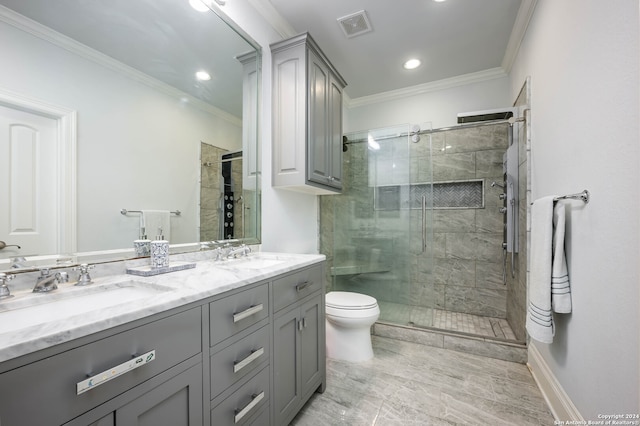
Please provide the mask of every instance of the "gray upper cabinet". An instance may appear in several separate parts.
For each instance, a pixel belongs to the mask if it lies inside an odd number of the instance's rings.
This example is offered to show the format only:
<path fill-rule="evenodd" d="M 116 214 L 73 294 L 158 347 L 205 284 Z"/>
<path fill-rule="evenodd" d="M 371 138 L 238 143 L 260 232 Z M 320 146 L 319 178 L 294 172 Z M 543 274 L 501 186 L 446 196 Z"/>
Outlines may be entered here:
<path fill-rule="evenodd" d="M 273 186 L 296 191 L 321 195 L 339 193 L 342 188 L 342 91 L 347 84 L 307 32 L 298 36 L 271 45 L 273 71 Z"/>

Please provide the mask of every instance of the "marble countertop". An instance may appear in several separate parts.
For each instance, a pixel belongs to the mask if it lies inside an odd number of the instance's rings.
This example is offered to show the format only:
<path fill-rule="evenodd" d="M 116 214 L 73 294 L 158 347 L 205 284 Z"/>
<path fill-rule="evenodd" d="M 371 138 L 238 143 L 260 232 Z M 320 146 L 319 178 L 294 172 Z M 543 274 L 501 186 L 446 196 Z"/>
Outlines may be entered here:
<path fill-rule="evenodd" d="M 92 273 L 93 283 L 85 287 L 76 287 L 71 283 L 59 284 L 59 289 L 45 294 L 33 294 L 31 288 L 12 291 L 15 297 L 0 301 L 0 362 L 4 361 L 159 313 L 254 283 L 307 266 L 324 261 L 325 255 L 272 253 L 258 252 L 243 258 L 220 261 L 204 260 L 195 260 L 196 268 L 148 277 L 125 274 L 127 263 L 111 270 L 117 273 L 101 276 Z M 64 299 L 67 307 L 75 297 L 71 293 L 81 296 L 112 289 L 116 287 L 127 287 L 134 292 L 141 289 L 149 289 L 149 294 L 130 300 L 126 299 L 106 306 L 92 300 L 89 306 L 84 305 L 76 311 L 72 308 L 54 310 L 44 318 L 28 318 L 24 321 L 5 321 L 2 314 L 18 311 L 23 303 L 30 304 L 37 297 L 50 306 L 56 305 L 48 302 Z M 187 258 L 179 261 L 192 261 Z M 29 312 L 27 307 L 23 312 Z"/>

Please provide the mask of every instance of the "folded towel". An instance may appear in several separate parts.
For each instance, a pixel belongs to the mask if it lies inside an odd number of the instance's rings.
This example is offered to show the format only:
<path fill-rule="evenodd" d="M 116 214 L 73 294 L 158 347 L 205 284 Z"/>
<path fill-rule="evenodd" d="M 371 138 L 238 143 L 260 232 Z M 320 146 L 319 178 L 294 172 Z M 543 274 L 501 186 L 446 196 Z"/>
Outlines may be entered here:
<path fill-rule="evenodd" d="M 535 201 L 531 210 L 531 251 L 530 255 L 531 265 L 529 289 L 529 303 L 526 324 L 526 329 L 532 338 L 543 343 L 552 343 L 555 332 L 552 310 L 559 313 L 567 313 L 571 312 L 570 288 L 564 249 L 565 208 L 563 203 L 557 203 L 554 208 L 554 196 L 548 196 Z"/>
<path fill-rule="evenodd" d="M 554 209 L 553 218 L 554 227 L 553 234 L 553 252 L 551 284 L 551 298 L 553 311 L 557 313 L 571 313 L 572 308 L 571 297 L 571 290 L 565 255 L 564 239 L 565 231 L 565 206 L 563 202 L 557 202 Z"/>
<path fill-rule="evenodd" d="M 145 227 L 149 239 L 155 239 L 160 228 L 165 240 L 170 241 L 170 236 L 171 232 L 170 225 L 170 212 L 166 210 L 142 210 L 141 226 Z"/>

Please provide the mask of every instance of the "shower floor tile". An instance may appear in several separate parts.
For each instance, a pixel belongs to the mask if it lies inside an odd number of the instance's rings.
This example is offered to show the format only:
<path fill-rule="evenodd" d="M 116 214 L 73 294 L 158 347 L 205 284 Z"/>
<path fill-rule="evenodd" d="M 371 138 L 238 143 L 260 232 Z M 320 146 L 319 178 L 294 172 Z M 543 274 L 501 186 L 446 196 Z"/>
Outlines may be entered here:
<path fill-rule="evenodd" d="M 444 310 L 421 307 L 414 307 L 390 302 L 378 301 L 381 312 L 380 317 L 381 321 L 397 324 L 409 324 L 420 327 L 431 327 L 451 331 L 462 332 L 487 337 L 511 340 L 517 340 L 513 332 L 506 319 L 481 316 Z"/>

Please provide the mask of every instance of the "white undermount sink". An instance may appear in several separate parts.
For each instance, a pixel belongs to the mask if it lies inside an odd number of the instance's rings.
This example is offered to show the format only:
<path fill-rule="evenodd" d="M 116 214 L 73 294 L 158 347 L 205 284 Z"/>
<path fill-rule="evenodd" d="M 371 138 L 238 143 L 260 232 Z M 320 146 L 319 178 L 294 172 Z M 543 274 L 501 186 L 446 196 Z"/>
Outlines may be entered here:
<path fill-rule="evenodd" d="M 132 280 L 122 282 L 102 285 L 89 284 L 87 287 L 61 288 L 50 293 L 31 293 L 17 296 L 10 299 L 0 300 L 0 334 L 54 321 L 64 319 L 160 294 L 170 290 L 166 287 Z"/>

